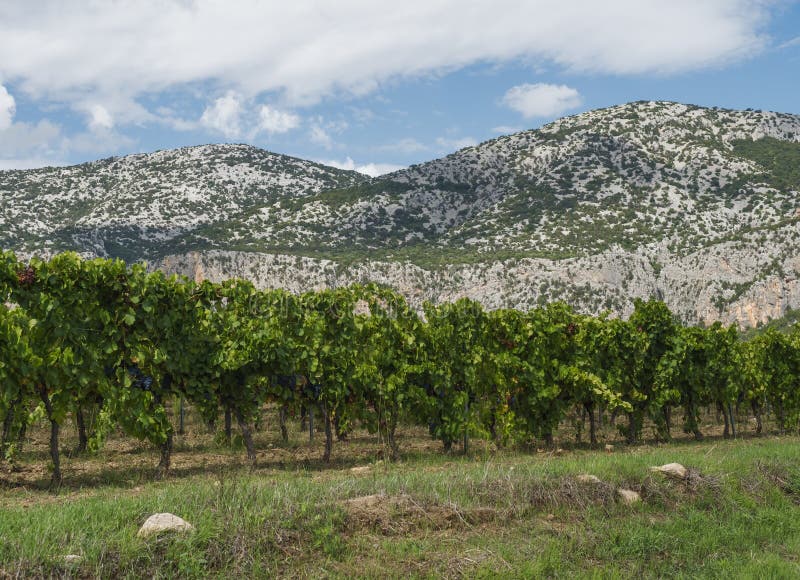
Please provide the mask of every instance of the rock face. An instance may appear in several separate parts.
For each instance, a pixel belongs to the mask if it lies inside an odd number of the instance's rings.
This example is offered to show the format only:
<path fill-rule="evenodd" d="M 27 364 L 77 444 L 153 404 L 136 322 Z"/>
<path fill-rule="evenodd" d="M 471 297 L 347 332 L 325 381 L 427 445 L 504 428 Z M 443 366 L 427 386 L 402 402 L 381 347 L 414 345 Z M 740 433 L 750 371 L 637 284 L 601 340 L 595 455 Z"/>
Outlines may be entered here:
<path fill-rule="evenodd" d="M 88 254 L 149 261 L 151 265 L 198 280 L 246 277 L 261 287 L 283 287 L 297 291 L 369 280 L 394 286 L 415 304 L 469 297 L 490 307 L 528 308 L 547 301 L 565 300 L 582 312 L 630 314 L 633 298 L 661 297 L 686 323 L 722 321 L 752 327 L 800 306 L 800 218 L 797 201 L 800 190 L 800 117 L 768 112 L 709 109 L 668 102 L 637 102 L 565 118 L 539 129 L 503 137 L 376 179 L 240 145 L 203 146 L 101 161 L 69 168 L 0 172 L 0 245 L 27 255 L 73 249 Z"/>
<path fill-rule="evenodd" d="M 386 284 L 398 290 L 417 308 L 426 300 L 435 302 L 450 301 L 465 297 L 477 300 L 490 309 L 510 307 L 525 309 L 553 300 L 565 300 L 581 312 L 596 314 L 608 309 L 625 318 L 633 311 L 633 298 L 660 297 L 684 322 L 709 324 L 716 321 L 750 327 L 782 316 L 787 310 L 800 308 L 800 285 L 794 277 L 800 273 L 800 264 L 787 263 L 782 280 L 772 276 L 756 282 L 733 302 L 719 309 L 719 288 L 747 284 L 759 267 L 750 257 L 731 250 L 731 261 L 739 263 L 743 271 L 750 265 L 753 269 L 744 274 L 726 279 L 710 269 L 693 275 L 691 258 L 676 260 L 666 272 L 675 274 L 674 279 L 665 278 L 662 286 L 652 275 L 652 266 L 642 257 L 613 252 L 591 257 L 557 261 L 538 259 L 520 259 L 492 264 L 459 264 L 437 269 L 427 269 L 414 264 L 370 260 L 353 264 L 344 264 L 331 260 L 294 256 L 210 250 L 165 258 L 154 263 L 153 267 L 192 278 L 219 281 L 232 277 L 251 279 L 259 288 L 284 288 L 296 292 L 370 281 Z M 752 255 L 767 250 L 752 247 Z M 545 288 L 560 288 L 555 294 Z M 628 278 L 629 282 L 613 283 Z"/>
<path fill-rule="evenodd" d="M 168 532 L 188 532 L 194 530 L 193 526 L 181 518 L 169 513 L 158 513 L 150 516 L 144 523 L 137 533 L 138 537 L 144 538 L 161 533 Z"/>

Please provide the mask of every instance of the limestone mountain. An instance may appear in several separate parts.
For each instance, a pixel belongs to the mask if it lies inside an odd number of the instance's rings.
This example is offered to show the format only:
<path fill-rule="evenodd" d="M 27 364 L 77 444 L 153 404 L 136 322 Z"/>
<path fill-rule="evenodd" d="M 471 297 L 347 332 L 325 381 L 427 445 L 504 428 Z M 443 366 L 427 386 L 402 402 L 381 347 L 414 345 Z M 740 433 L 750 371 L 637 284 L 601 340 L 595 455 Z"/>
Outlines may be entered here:
<path fill-rule="evenodd" d="M 27 253 L 75 249 L 86 253 L 147 260 L 165 269 L 199 277 L 247 276 L 262 286 L 282 286 L 297 290 L 371 279 L 397 287 L 415 303 L 471 296 L 491 307 L 525 307 L 562 298 L 583 311 L 629 313 L 633 297 L 661 296 L 686 322 L 735 321 L 752 326 L 800 306 L 800 116 L 767 112 L 712 109 L 666 102 L 637 102 L 564 118 L 539 129 L 502 137 L 375 179 L 239 145 L 204 146 L 101 161 L 69 168 L 0 172 L 0 236 L 3 246 Z"/>
<path fill-rule="evenodd" d="M 344 171 L 303 160 L 275 154 L 245 145 L 207 145 L 103 160 L 71 167 L 0 172 L 0 193 L 2 200 L 0 219 L 0 242 L 3 247 L 24 251 L 49 253 L 70 249 L 102 256 L 122 257 L 129 260 L 147 259 L 179 251 L 189 233 L 200 230 L 209 233 L 208 243 L 233 243 L 225 224 L 243 218 L 282 198 L 309 196 L 329 189 L 357 184 L 368 178 L 353 171 Z"/>

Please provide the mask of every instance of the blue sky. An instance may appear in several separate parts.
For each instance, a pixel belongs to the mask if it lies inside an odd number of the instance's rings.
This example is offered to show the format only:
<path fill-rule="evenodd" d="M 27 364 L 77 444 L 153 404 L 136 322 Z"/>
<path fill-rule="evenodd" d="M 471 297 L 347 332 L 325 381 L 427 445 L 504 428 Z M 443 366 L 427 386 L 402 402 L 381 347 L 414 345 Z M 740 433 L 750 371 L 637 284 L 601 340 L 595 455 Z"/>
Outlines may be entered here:
<path fill-rule="evenodd" d="M 375 173 L 434 158 L 504 133 L 536 127 L 563 115 L 640 99 L 671 100 L 709 106 L 764 109 L 800 114 L 800 2 L 785 0 L 495 0 L 407 0 L 401 4 L 363 0 L 316 1 L 131 0 L 71 2 L 63 0 L 0 0 L 0 169 L 83 162 L 101 157 L 213 142 L 245 142 L 274 151 Z"/>

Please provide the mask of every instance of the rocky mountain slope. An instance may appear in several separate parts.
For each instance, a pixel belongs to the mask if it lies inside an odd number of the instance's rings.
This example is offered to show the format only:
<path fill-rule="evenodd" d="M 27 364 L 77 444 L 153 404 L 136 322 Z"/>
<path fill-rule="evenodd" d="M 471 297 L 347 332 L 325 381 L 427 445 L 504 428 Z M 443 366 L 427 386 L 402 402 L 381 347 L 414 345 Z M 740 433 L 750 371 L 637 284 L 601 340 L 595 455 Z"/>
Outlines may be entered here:
<path fill-rule="evenodd" d="M 0 236 L 3 246 L 27 253 L 76 249 L 85 253 L 146 260 L 170 271 L 215 279 L 236 275 L 250 278 L 263 286 L 283 286 L 298 290 L 370 279 L 396 286 L 414 302 L 471 296 L 491 307 L 525 307 L 560 298 L 589 313 L 609 309 L 624 315 L 630 311 L 633 297 L 661 296 L 686 322 L 736 321 L 751 326 L 781 316 L 787 308 L 800 308 L 800 116 L 763 112 L 710 109 L 665 102 L 637 102 L 565 118 L 542 128 L 503 137 L 376 179 L 238 145 L 204 146 L 108 160 L 70 168 L 0 173 Z"/>
<path fill-rule="evenodd" d="M 331 188 L 352 186 L 368 179 L 363 175 L 269 152 L 245 145 L 208 145 L 108 159 L 72 167 L 0 172 L 0 243 L 3 247 L 32 252 L 50 253 L 66 249 L 75 249 L 90 254 L 119 257 L 134 260 L 169 254 L 180 249 L 188 233 L 198 230 L 214 233 L 217 237 L 211 239 L 224 243 L 234 242 L 227 232 L 227 223 L 250 215 L 265 206 L 285 198 L 310 196 Z"/>

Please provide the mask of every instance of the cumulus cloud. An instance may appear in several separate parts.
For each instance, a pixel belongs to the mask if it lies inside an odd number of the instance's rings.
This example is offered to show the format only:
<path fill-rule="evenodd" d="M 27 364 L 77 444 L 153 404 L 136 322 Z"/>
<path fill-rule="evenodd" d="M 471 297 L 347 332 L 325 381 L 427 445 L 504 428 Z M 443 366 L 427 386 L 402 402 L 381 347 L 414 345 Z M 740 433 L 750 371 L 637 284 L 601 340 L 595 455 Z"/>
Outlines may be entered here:
<path fill-rule="evenodd" d="M 89 128 L 94 131 L 112 130 L 114 126 L 114 120 L 111 114 L 106 107 L 96 104 L 89 107 Z"/>
<path fill-rule="evenodd" d="M 245 138 L 252 140 L 262 133 L 273 135 L 286 133 L 300 126 L 302 121 L 301 117 L 293 113 L 279 109 L 267 104 L 258 104 L 234 91 L 230 91 L 223 96 L 213 100 L 205 109 L 198 121 L 189 121 L 179 118 L 170 108 L 162 108 L 158 111 L 160 121 L 177 130 L 194 130 L 198 128 L 205 128 L 220 134 L 229 139 Z"/>
<path fill-rule="evenodd" d="M 259 112 L 259 129 L 269 133 L 285 133 L 300 126 L 300 116 L 289 112 L 281 111 L 267 105 L 261 105 Z"/>
<path fill-rule="evenodd" d="M 27 169 L 39 167 L 64 165 L 71 154 L 91 154 L 117 152 L 134 146 L 134 140 L 115 131 L 113 117 L 105 107 L 100 105 L 82 107 L 87 116 L 88 130 L 69 135 L 64 134 L 61 126 L 47 119 L 42 119 L 35 123 L 15 122 L 10 118 L 13 113 L 13 98 L 10 106 L 6 101 L 0 108 L 6 111 L 11 110 L 8 124 L 0 123 L 0 170 L 9 169 Z M 4 92 L 0 91 L 0 101 L 4 96 Z"/>
<path fill-rule="evenodd" d="M 361 173 L 374 177 L 391 173 L 405 168 L 407 166 L 402 165 L 383 163 L 369 163 L 357 166 L 355 170 Z"/>
<path fill-rule="evenodd" d="M 394 172 L 407 167 L 403 165 L 384 163 L 375 163 L 357 164 L 352 158 L 348 157 L 343 161 L 333 160 L 320 160 L 319 163 L 341 169 L 352 170 L 374 177 Z"/>
<path fill-rule="evenodd" d="M 566 70 L 617 74 L 676 73 L 743 59 L 762 50 L 769 42 L 764 32 L 774 0 L 609 0 L 601 3 L 582 0 L 500 0 L 464 3 L 458 0 L 410 0 L 400 3 L 341 0 L 334 6 L 311 0 L 280 1 L 242 0 L 234 8 L 216 0 L 129 0 L 71 3 L 59 0 L 0 3 L 0 77 L 14 80 L 15 86 L 33 98 L 74 103 L 92 94 L 110 94 L 136 98 L 174 87 L 196 87 L 205 82 L 252 97 L 268 92 L 279 93 L 290 104 L 313 102 L 330 93 L 365 94 L 392 78 L 455 70 L 476 62 L 505 62 L 515 59 Z M 216 109 L 208 112 L 209 124 L 229 134 L 236 131 L 235 114 Z"/>
<path fill-rule="evenodd" d="M 0 131 L 6 129 L 11 126 L 16 109 L 16 103 L 14 98 L 3 85 L 0 85 Z"/>
<path fill-rule="evenodd" d="M 580 106 L 582 100 L 578 90 L 564 85 L 557 85 L 538 83 L 536 84 L 524 84 L 513 87 L 506 92 L 502 100 L 503 104 L 520 113 L 526 118 L 545 117 L 553 117 Z"/>
<path fill-rule="evenodd" d="M 205 109 L 200 119 L 200 124 L 205 127 L 222 134 L 229 139 L 236 138 L 241 136 L 241 119 L 243 112 L 243 107 L 239 96 L 232 92 L 228 92 L 225 96 L 215 99 L 214 102 Z"/>

